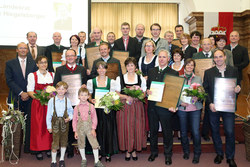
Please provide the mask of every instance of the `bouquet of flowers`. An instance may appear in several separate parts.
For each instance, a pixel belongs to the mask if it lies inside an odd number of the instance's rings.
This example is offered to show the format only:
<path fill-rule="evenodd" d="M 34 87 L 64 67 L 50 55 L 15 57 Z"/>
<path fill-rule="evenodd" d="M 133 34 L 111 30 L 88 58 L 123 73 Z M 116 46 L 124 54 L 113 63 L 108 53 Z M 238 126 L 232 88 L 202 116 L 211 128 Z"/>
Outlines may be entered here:
<path fill-rule="evenodd" d="M 2 109 L 2 107 L 1 106 L 2 112 L 1 110 L 2 117 L 0 117 L 0 124 L 2 124 L 2 158 L 1 162 L 3 162 L 3 152 L 5 152 L 5 158 L 8 159 L 11 164 L 17 164 L 19 160 L 18 157 L 19 147 L 16 141 L 16 134 L 21 134 L 21 129 L 23 129 L 23 142 L 25 138 L 25 128 L 26 122 L 25 124 L 26 117 L 21 111 L 17 110 L 14 109 L 14 103 L 12 100 L 11 104 L 8 104 L 8 107 L 9 106 L 7 110 Z M 11 160 L 13 158 L 17 160 L 16 163 L 12 163 Z M 20 145 L 22 144 L 20 143 L 19 143 Z M 13 144 L 16 143 L 15 145 Z"/>
<path fill-rule="evenodd" d="M 56 91 L 55 87 L 51 86 L 48 86 L 43 89 L 35 91 L 38 93 L 34 94 L 35 98 L 39 100 L 42 106 L 43 105 L 47 105 L 48 102 L 50 98 L 54 97 L 55 95 L 56 97 Z"/>
<path fill-rule="evenodd" d="M 203 87 L 199 84 L 197 83 L 193 83 L 188 89 L 184 89 L 185 94 L 183 95 L 191 97 L 196 97 L 198 101 L 199 100 L 205 100 L 207 95 L 207 93 L 205 93 L 205 91 Z M 194 104 L 195 102 L 193 98 L 192 99 L 192 103 Z"/>
<path fill-rule="evenodd" d="M 134 85 L 134 86 L 129 87 L 131 88 L 125 88 L 123 89 L 124 93 L 131 97 L 136 98 L 143 102 L 145 102 L 144 95 L 144 93 L 140 86 Z"/>
<path fill-rule="evenodd" d="M 99 106 L 105 106 L 104 111 L 106 114 L 110 113 L 111 110 L 117 111 L 122 109 L 120 108 L 122 108 L 124 104 L 120 101 L 119 95 L 115 92 L 109 92 L 103 96 L 100 100 Z"/>

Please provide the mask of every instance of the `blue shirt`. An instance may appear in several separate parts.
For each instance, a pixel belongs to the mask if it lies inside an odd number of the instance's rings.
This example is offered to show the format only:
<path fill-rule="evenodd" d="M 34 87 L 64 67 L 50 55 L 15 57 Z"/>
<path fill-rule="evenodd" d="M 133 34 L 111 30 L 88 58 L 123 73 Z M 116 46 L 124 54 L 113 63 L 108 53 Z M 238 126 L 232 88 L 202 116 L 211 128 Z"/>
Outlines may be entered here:
<path fill-rule="evenodd" d="M 51 123 L 54 110 L 54 98 L 51 98 L 48 103 L 47 111 L 46 122 L 47 125 L 47 129 L 51 129 L 52 121 Z M 63 117 L 65 109 L 65 96 L 62 100 L 60 99 L 56 96 L 55 99 L 55 105 L 57 117 Z M 67 99 L 67 110 L 70 120 L 72 120 L 73 116 L 73 109 L 70 101 L 68 97 Z"/>

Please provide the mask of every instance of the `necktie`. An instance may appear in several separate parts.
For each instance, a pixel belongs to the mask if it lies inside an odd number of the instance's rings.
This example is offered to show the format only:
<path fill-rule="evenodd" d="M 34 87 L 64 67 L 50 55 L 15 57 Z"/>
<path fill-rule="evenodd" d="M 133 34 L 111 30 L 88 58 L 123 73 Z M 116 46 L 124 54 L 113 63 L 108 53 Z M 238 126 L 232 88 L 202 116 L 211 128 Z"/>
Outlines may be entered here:
<path fill-rule="evenodd" d="M 125 51 L 127 51 L 127 39 L 125 37 L 124 42 Z"/>
<path fill-rule="evenodd" d="M 207 53 L 206 52 L 205 57 L 208 58 L 209 54 Z"/>
<path fill-rule="evenodd" d="M 161 69 L 159 70 L 160 74 L 163 70 Z"/>
<path fill-rule="evenodd" d="M 23 59 L 21 59 L 21 67 L 23 75 L 24 79 L 25 77 L 25 67 L 26 69 L 25 60 Z"/>
<path fill-rule="evenodd" d="M 32 57 L 35 61 L 36 56 L 35 55 L 35 51 L 34 47 L 36 46 L 31 46 L 32 49 L 31 52 Z"/>

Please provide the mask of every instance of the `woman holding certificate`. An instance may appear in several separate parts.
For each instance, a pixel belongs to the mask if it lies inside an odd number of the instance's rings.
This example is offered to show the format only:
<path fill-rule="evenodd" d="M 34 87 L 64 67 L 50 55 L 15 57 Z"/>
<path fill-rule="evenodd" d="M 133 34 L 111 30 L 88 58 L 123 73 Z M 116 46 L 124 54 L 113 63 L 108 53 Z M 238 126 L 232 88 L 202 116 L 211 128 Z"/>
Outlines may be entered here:
<path fill-rule="evenodd" d="M 173 60 L 174 62 L 171 66 L 172 69 L 180 73 L 179 74 L 179 75 L 183 75 L 184 73 L 184 62 L 183 57 L 184 59 L 183 52 L 178 48 L 174 50 L 172 54 L 173 54 Z"/>
<path fill-rule="evenodd" d="M 182 33 L 180 40 L 181 38 L 181 43 L 182 45 L 181 50 L 183 51 L 184 59 L 185 60 L 189 58 L 192 58 L 194 53 L 198 52 L 197 51 L 197 49 L 189 45 L 190 43 L 191 38 L 190 37 L 188 34 L 184 33 L 183 35 Z"/>
<path fill-rule="evenodd" d="M 96 104 L 96 110 L 98 121 L 97 130 L 96 128 L 97 138 L 98 142 L 101 148 L 100 152 L 100 156 L 99 160 L 102 157 L 106 157 L 106 162 L 111 160 L 111 155 L 118 153 L 118 140 L 117 136 L 116 117 L 116 111 L 111 111 L 107 114 L 105 113 L 103 108 L 99 108 L 98 104 Z M 98 76 L 95 78 L 91 79 L 87 81 L 87 88 L 92 96 L 93 99 L 89 98 L 91 102 L 96 103 L 97 101 L 93 98 L 97 98 L 102 90 L 110 91 L 114 91 L 115 89 L 115 81 L 110 79 L 106 75 L 107 68 L 107 64 L 105 62 L 101 61 L 96 64 L 96 65 Z"/>
<path fill-rule="evenodd" d="M 82 47 L 79 46 L 80 42 L 80 40 L 79 36 L 75 35 L 72 35 L 69 40 L 70 42 L 70 49 L 71 49 L 75 50 L 77 57 L 76 64 L 79 65 L 83 65 L 84 67 L 85 59 L 85 50 L 82 50 Z M 66 63 L 66 57 L 65 57 L 67 49 L 66 48 L 63 52 L 62 57 L 62 65 L 65 65 Z"/>
<path fill-rule="evenodd" d="M 158 66 L 158 59 L 157 55 L 154 55 L 154 52 L 156 48 L 155 43 L 151 40 L 150 40 L 146 42 L 145 45 L 144 49 L 145 49 L 146 56 L 142 57 L 141 56 L 138 63 L 139 69 L 142 73 L 142 74 L 147 81 L 147 79 L 149 69 L 153 68 L 154 67 Z"/>
<path fill-rule="evenodd" d="M 122 151 L 126 151 L 125 160 L 129 161 L 132 153 L 132 158 L 135 162 L 138 158 L 135 151 L 142 151 L 142 149 L 146 147 L 146 141 L 145 118 L 145 113 L 143 104 L 142 100 L 144 99 L 144 93 L 146 90 L 146 82 L 145 78 L 141 75 L 136 75 L 135 70 L 137 65 L 136 58 L 130 57 L 125 60 L 125 64 L 127 71 L 127 73 L 116 79 L 116 92 L 119 93 L 121 99 L 124 104 L 123 110 L 117 111 L 117 125 L 119 145 L 119 149 Z M 127 92 L 131 92 L 139 89 L 141 90 L 141 98 L 137 98 L 129 96 Z"/>
<path fill-rule="evenodd" d="M 201 102 L 197 101 L 197 97 L 191 97 L 183 95 L 184 91 L 183 90 L 179 103 L 179 109 L 177 113 L 179 117 L 180 123 L 181 137 L 181 141 L 183 149 L 184 154 L 183 157 L 185 160 L 189 159 L 190 150 L 189 145 L 189 141 L 188 136 L 189 124 L 191 127 L 192 132 L 194 147 L 194 155 L 192 163 L 196 164 L 199 163 L 199 160 L 201 152 L 201 139 L 199 130 L 200 124 L 200 122 L 201 110 L 203 106 Z M 194 75 L 195 61 L 190 58 L 185 61 L 184 66 L 185 72 L 183 76 L 184 76 L 185 80 L 183 89 L 187 89 L 192 87 L 192 85 L 196 84 L 202 85 L 202 81 L 200 77 Z"/>

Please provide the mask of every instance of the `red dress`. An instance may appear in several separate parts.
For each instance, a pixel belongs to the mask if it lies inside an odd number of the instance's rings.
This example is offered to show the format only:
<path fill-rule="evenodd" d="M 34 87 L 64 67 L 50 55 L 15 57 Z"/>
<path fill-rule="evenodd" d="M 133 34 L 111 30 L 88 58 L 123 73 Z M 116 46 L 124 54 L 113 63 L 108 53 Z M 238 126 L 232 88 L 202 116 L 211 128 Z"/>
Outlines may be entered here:
<path fill-rule="evenodd" d="M 30 150 L 35 151 L 51 150 L 52 137 L 52 135 L 48 132 L 46 124 L 47 106 L 48 105 L 41 105 L 40 101 L 36 99 L 34 99 L 32 100 L 31 111 L 31 115 L 30 142 Z M 34 91 L 36 94 L 36 90 L 44 89 L 45 87 L 49 85 L 52 86 L 53 84 L 54 83 L 48 84 L 39 84 L 37 83 L 38 79 L 37 73 L 35 72 L 34 71 L 35 87 L 35 91 Z M 52 73 L 50 73 L 52 77 L 53 79 L 53 77 Z"/>

